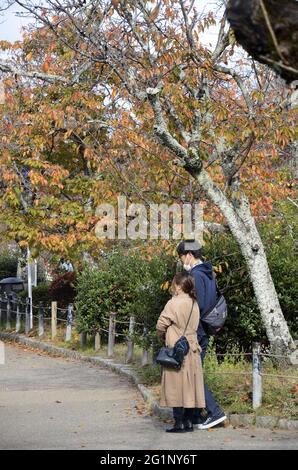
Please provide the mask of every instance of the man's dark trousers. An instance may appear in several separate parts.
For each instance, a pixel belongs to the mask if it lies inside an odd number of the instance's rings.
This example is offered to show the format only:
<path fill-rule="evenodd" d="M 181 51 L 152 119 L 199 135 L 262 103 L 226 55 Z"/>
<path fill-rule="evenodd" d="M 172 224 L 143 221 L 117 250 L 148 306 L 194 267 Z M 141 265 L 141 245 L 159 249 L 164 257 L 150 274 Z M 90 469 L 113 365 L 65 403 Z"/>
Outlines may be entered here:
<path fill-rule="evenodd" d="M 208 415 L 216 416 L 217 415 L 221 413 L 223 413 L 213 396 L 204 379 L 204 388 L 205 396 L 206 408 L 208 412 Z M 202 364 L 204 363 L 204 359 L 206 355 L 209 341 L 208 335 L 204 335 L 200 338 L 198 338 L 200 346 L 202 349 L 201 354 L 201 358 Z M 194 417 L 200 417 L 200 409 L 195 409 L 194 412 Z"/>

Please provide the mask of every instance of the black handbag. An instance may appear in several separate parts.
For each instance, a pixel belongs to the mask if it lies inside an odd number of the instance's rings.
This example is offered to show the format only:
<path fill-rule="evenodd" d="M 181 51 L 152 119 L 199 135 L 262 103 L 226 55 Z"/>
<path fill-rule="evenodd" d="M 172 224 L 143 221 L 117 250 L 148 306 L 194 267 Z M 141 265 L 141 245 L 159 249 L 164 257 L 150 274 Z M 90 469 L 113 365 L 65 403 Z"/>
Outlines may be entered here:
<path fill-rule="evenodd" d="M 183 334 L 177 341 L 173 348 L 165 346 L 161 348 L 156 358 L 156 362 L 162 366 L 166 368 L 179 370 L 181 368 L 184 358 L 189 351 L 189 344 L 187 338 L 184 336 L 186 331 L 193 311 L 194 302 L 193 300 L 192 308 L 185 328 Z"/>
<path fill-rule="evenodd" d="M 181 364 L 175 359 L 174 354 L 174 348 L 172 348 L 164 346 L 160 350 L 156 358 L 156 362 L 162 366 L 166 368 L 175 369 L 179 370 L 181 368 Z"/>

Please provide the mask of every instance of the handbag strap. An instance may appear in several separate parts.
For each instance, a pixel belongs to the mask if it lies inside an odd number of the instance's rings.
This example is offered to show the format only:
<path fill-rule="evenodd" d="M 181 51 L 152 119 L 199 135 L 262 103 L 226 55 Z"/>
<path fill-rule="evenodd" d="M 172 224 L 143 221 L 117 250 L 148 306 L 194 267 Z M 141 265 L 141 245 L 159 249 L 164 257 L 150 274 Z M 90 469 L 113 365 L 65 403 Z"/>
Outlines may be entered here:
<path fill-rule="evenodd" d="M 194 305 L 194 301 L 193 300 L 191 311 L 189 315 L 187 323 L 183 333 L 183 336 L 185 336 L 186 331 L 191 317 L 193 310 Z"/>

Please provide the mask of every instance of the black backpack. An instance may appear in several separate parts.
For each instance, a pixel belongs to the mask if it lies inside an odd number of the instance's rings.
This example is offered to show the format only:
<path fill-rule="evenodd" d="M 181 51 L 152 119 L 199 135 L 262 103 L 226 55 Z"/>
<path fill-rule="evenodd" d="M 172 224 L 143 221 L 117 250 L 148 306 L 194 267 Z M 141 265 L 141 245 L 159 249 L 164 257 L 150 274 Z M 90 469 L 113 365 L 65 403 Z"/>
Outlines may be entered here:
<path fill-rule="evenodd" d="M 223 327 L 227 317 L 227 304 L 224 296 L 217 286 L 216 287 L 217 299 L 215 305 L 208 310 L 201 319 L 201 321 L 206 332 L 210 335 L 217 335 Z"/>

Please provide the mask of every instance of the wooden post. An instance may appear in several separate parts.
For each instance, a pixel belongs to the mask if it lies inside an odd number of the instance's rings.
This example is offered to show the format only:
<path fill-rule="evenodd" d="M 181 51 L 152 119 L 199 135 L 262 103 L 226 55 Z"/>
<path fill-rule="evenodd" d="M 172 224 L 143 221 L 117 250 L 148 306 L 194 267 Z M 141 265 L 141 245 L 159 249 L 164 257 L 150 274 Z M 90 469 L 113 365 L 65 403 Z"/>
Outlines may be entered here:
<path fill-rule="evenodd" d="M 149 360 L 149 350 L 145 348 L 143 350 L 142 362 L 142 366 L 144 366 L 148 364 Z M 143 332 L 143 336 L 146 340 L 146 338 L 148 334 L 148 329 L 145 325 L 144 327 Z"/>
<path fill-rule="evenodd" d="M 95 343 L 94 347 L 96 352 L 100 350 L 101 348 L 101 338 L 100 329 L 97 333 L 96 331 L 95 338 Z"/>
<path fill-rule="evenodd" d="M 108 357 L 112 357 L 114 353 L 115 333 L 116 328 L 115 327 L 116 325 L 115 320 L 116 314 L 115 312 L 111 312 L 110 314 L 109 321 L 109 327 L 108 346 Z"/>
<path fill-rule="evenodd" d="M 32 265 L 30 248 L 28 246 L 27 251 L 27 270 L 28 290 L 28 296 L 30 299 L 29 307 L 30 309 L 29 314 L 30 320 L 29 327 L 30 331 L 33 327 L 33 317 L 32 288 L 32 272 L 31 267 Z"/>
<path fill-rule="evenodd" d="M 5 365 L 5 347 L 4 342 L 0 341 L 0 365 Z"/>
<path fill-rule="evenodd" d="M 13 297 L 11 299 L 11 310 L 12 316 L 15 320 L 16 323 L 16 310 L 17 298 Z"/>
<path fill-rule="evenodd" d="M 44 309 L 42 305 L 42 302 L 39 302 L 38 317 L 39 325 L 38 329 L 38 333 L 39 337 L 43 337 L 44 335 Z"/>
<path fill-rule="evenodd" d="M 57 335 L 57 302 L 55 301 L 53 302 L 51 302 L 51 323 L 52 335 L 52 339 L 54 339 Z"/>
<path fill-rule="evenodd" d="M 133 358 L 134 344 L 133 340 L 129 339 L 127 345 L 127 354 L 126 363 L 128 363 L 132 362 Z M 130 317 L 129 328 L 129 335 L 131 335 L 134 333 L 135 321 L 135 317 L 133 316 Z"/>
<path fill-rule="evenodd" d="M 73 312 L 73 304 L 69 304 L 68 307 L 67 320 L 66 337 L 66 341 L 71 341 L 72 334 L 72 330 Z"/>
<path fill-rule="evenodd" d="M 9 296 L 6 296 L 7 300 L 6 309 L 6 329 L 10 329 L 11 327 L 11 300 Z"/>
<path fill-rule="evenodd" d="M 253 343 L 253 408 L 254 410 L 260 407 L 262 403 L 262 378 L 261 371 L 260 348 L 260 343 L 255 342 L 257 343 Z"/>
<path fill-rule="evenodd" d="M 80 332 L 80 345 L 81 347 L 85 347 L 87 344 L 87 334 L 86 332 L 82 332 L 81 334 Z"/>
<path fill-rule="evenodd" d="M 21 321 L 20 308 L 19 301 L 17 301 L 16 304 L 16 333 L 19 333 L 21 328 Z"/>
<path fill-rule="evenodd" d="M 28 335 L 30 331 L 30 298 L 26 298 L 25 316 L 25 334 Z"/>

